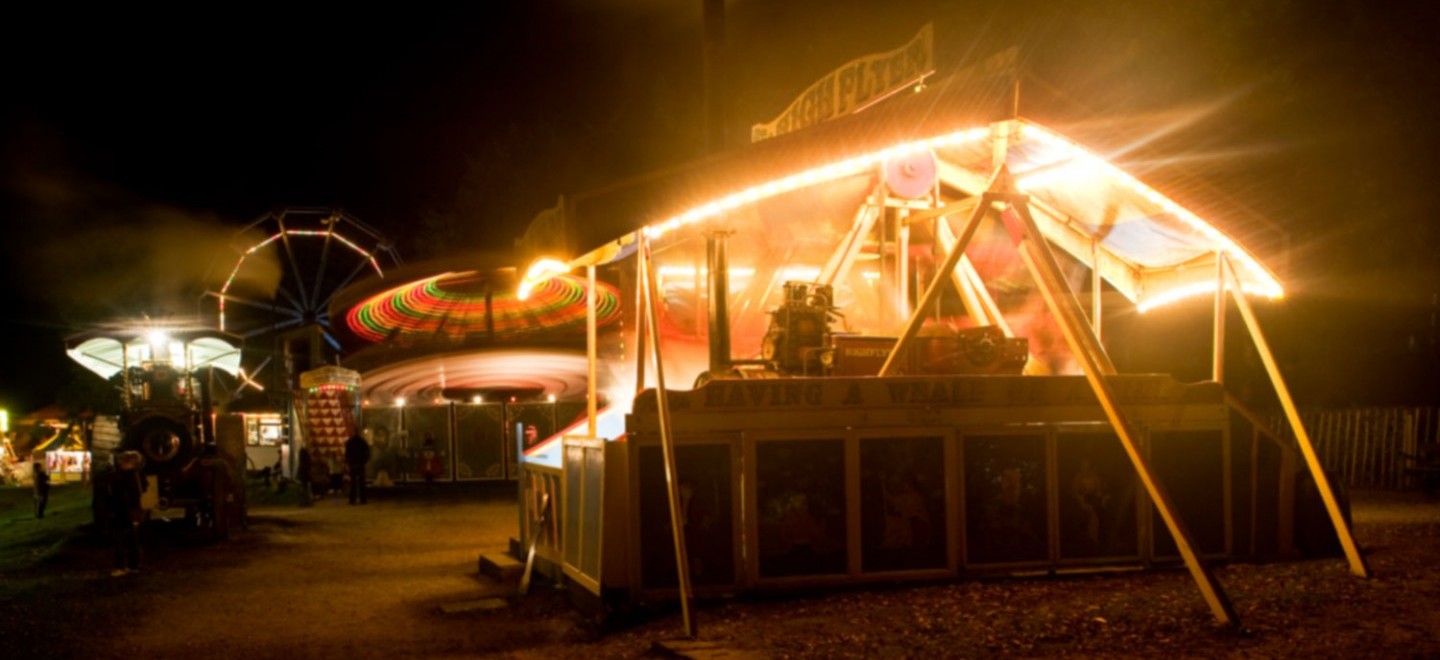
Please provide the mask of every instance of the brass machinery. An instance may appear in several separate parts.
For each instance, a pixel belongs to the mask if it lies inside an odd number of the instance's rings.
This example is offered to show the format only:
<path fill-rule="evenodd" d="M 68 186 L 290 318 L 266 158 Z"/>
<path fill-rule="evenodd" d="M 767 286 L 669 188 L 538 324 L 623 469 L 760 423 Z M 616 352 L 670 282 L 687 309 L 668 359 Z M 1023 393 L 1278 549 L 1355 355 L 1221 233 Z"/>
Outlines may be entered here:
<path fill-rule="evenodd" d="M 894 348 L 897 338 L 866 336 L 835 332 L 831 325 L 842 316 L 833 303 L 833 287 L 807 282 L 785 282 L 782 305 L 770 311 L 771 321 L 762 345 L 762 359 L 758 364 L 740 365 L 737 371 L 741 377 L 788 376 L 857 376 L 876 375 Z M 1006 337 L 1000 329 L 993 326 L 958 329 L 936 321 L 922 326 L 896 373 L 913 375 L 947 375 L 1020 374 L 1028 358 L 1028 340 Z M 756 373 L 756 367 L 766 373 Z"/>

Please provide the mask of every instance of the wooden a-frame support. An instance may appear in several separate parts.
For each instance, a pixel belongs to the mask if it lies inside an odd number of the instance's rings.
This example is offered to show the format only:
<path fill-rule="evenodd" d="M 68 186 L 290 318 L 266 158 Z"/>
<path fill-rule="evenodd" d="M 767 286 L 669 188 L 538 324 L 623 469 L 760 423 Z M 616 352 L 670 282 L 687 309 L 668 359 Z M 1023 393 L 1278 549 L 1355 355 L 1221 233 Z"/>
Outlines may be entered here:
<path fill-rule="evenodd" d="M 935 301 L 947 275 L 957 264 L 985 213 L 995 203 L 1009 206 L 1002 217 L 1026 267 L 1036 282 L 1071 351 L 1081 363 L 1085 376 L 1162 520 L 1174 538 L 1185 564 L 1216 620 L 1225 625 L 1238 625 L 1238 617 L 1219 583 L 1197 551 L 1191 535 L 1176 511 L 1175 506 L 1140 452 L 1137 433 L 1119 408 L 1107 377 L 1115 374 L 1115 370 L 1073 294 L 1067 287 L 1054 256 L 1030 213 L 1028 196 L 1018 192 L 1006 168 L 1002 166 L 997 169 L 979 203 L 968 219 L 964 230 L 911 316 L 881 371 L 882 376 L 888 372 L 916 334 L 926 311 Z"/>
<path fill-rule="evenodd" d="M 1254 313 L 1241 288 L 1239 276 L 1230 260 L 1222 254 L 1216 254 L 1226 278 L 1234 285 L 1227 287 L 1236 303 L 1282 406 L 1308 469 L 1321 496 L 1347 559 L 1351 573 L 1360 577 L 1369 578 L 1369 569 L 1359 551 L 1327 477 L 1324 472 L 1310 438 L 1304 427 L 1294 402 L 1279 370 L 1272 352 L 1261 331 Z"/>
<path fill-rule="evenodd" d="M 649 345 L 655 368 L 657 412 L 664 460 L 670 521 L 676 559 L 677 581 L 681 603 L 683 634 L 692 639 L 697 635 L 691 607 L 691 588 L 687 547 L 685 543 L 679 491 L 679 481 L 662 358 L 657 305 L 659 293 L 648 239 L 641 233 L 638 238 L 639 244 L 636 252 L 638 277 L 642 296 L 642 313 L 645 317 L 645 329 L 638 334 L 648 333 Z"/>

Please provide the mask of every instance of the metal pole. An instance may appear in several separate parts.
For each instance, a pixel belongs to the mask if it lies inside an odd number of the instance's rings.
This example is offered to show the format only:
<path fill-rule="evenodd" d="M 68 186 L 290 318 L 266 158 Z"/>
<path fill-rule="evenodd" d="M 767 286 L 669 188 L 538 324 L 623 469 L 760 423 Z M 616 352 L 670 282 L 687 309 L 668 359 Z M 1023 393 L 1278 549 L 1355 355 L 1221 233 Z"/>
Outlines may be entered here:
<path fill-rule="evenodd" d="M 597 422 L 596 418 L 598 405 L 597 398 L 597 329 L 596 306 L 596 280 L 595 265 L 586 266 L 587 282 L 587 328 L 587 437 L 594 439 L 597 434 Z"/>
<path fill-rule="evenodd" d="M 1341 512 L 1336 498 L 1318 458 L 1312 442 L 1301 420 L 1297 409 L 1251 307 L 1244 296 L 1238 275 L 1229 259 L 1222 256 L 1222 262 L 1233 286 L 1230 290 L 1275 389 L 1310 473 L 1319 491 L 1348 561 L 1351 573 L 1360 577 L 1369 577 L 1369 570 L 1358 550 L 1350 529 Z"/>
<path fill-rule="evenodd" d="M 728 251 L 727 247 L 729 232 L 718 230 L 707 233 L 707 265 L 709 298 L 707 311 L 710 355 L 709 356 L 709 369 L 712 375 L 719 374 L 729 371 L 731 364 L 731 348 L 728 309 Z"/>
<path fill-rule="evenodd" d="M 1217 621 L 1234 626 L 1239 619 L 1220 585 L 1195 549 L 1188 530 L 1176 513 L 1174 505 L 1139 451 L 1136 434 L 1119 408 L 1106 377 L 1110 375 L 1093 349 L 1098 341 L 1088 345 L 1081 337 L 1089 330 L 1082 321 L 1078 303 L 1068 289 L 1061 291 L 1055 287 L 1062 281 L 1057 263 L 1031 215 L 1023 196 L 1013 195 L 1021 227 L 1009 227 L 1018 244 L 1022 260 L 1039 284 L 1048 308 L 1055 317 L 1070 348 L 1080 362 L 1086 377 L 1122 445 L 1166 526 L 1174 538 L 1185 563 Z M 1075 307 L 1067 313 L 1063 308 L 1067 305 Z"/>
<path fill-rule="evenodd" d="M 692 638 L 696 635 L 695 626 L 691 611 L 691 593 L 687 551 L 684 536 L 674 444 L 671 428 L 667 393 L 665 387 L 659 332 L 657 301 L 659 297 L 654 275 L 653 262 L 650 257 L 648 240 L 644 240 L 637 251 L 637 256 L 642 259 L 641 275 L 642 279 L 648 330 L 656 376 L 656 401 L 662 447 L 665 463 L 669 512 L 677 566 L 677 578 L 681 602 L 683 631 L 686 636 Z"/>

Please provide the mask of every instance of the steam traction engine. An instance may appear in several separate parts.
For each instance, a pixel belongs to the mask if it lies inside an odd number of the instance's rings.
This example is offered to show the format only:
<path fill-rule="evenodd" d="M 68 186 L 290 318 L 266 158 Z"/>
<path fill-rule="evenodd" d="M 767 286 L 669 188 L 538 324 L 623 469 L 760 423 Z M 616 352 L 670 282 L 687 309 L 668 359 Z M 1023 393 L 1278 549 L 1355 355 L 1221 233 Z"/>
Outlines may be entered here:
<path fill-rule="evenodd" d="M 142 471 L 148 482 L 145 501 L 150 509 L 184 509 L 186 521 L 217 539 L 227 536 L 231 523 L 244 520 L 244 437 L 216 438 L 211 394 L 217 370 L 237 374 L 240 360 L 239 338 L 213 330 L 173 331 L 146 329 L 86 333 L 67 339 L 67 353 L 76 361 L 106 379 L 117 384 L 122 393 L 123 408 L 118 421 L 120 443 L 113 451 L 137 451 L 144 459 Z M 108 464 L 97 455 L 96 466 Z"/>

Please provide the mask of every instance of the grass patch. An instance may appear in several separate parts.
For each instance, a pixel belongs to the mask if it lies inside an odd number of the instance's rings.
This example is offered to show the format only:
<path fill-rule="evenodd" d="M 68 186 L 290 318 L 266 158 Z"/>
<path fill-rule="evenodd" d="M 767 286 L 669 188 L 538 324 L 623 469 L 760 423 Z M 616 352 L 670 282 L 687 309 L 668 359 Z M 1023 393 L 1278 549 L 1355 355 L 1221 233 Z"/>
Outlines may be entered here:
<path fill-rule="evenodd" d="M 79 533 L 80 526 L 92 522 L 91 491 L 79 483 L 55 484 L 51 489 L 45 518 L 37 519 L 34 515 L 33 490 L 29 487 L 0 487 L 0 573 L 27 568 L 51 555 Z"/>

